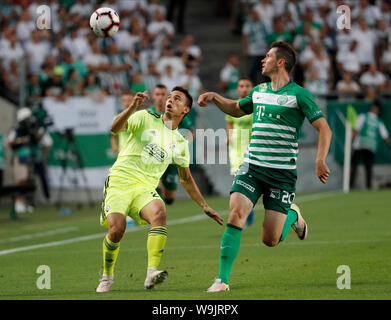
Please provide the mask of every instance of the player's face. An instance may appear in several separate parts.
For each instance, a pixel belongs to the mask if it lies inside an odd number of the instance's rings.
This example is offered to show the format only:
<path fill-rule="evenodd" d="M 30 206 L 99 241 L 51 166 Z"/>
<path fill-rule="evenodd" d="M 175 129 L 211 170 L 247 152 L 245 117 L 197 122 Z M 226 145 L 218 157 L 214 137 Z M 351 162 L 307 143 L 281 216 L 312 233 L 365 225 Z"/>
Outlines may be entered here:
<path fill-rule="evenodd" d="M 164 105 L 164 103 L 167 98 L 167 93 L 168 95 L 167 89 L 163 88 L 155 88 L 152 93 L 152 98 L 154 101 L 156 105 Z"/>
<path fill-rule="evenodd" d="M 277 69 L 277 63 L 276 52 L 277 48 L 271 48 L 267 53 L 265 57 L 262 61 L 262 75 L 266 75 L 267 76 L 276 71 Z"/>
<path fill-rule="evenodd" d="M 240 80 L 238 83 L 237 91 L 240 98 L 244 98 L 245 97 L 250 93 L 252 89 L 252 85 L 251 81 L 247 80 Z"/>
<path fill-rule="evenodd" d="M 166 103 L 165 110 L 166 113 L 169 114 L 173 116 L 183 116 L 189 111 L 189 107 L 187 105 L 187 100 L 186 96 L 183 92 L 179 91 L 172 91 L 168 96 Z"/>

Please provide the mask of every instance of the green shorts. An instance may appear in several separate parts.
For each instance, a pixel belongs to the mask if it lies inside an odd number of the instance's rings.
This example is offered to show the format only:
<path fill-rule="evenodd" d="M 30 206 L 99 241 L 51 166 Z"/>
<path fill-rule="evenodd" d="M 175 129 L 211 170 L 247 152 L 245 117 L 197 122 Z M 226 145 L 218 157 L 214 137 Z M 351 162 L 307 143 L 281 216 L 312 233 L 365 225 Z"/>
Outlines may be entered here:
<path fill-rule="evenodd" d="M 178 169 L 177 169 L 176 165 L 172 164 L 169 164 L 169 165 L 161 178 L 162 183 L 165 188 L 169 190 L 176 190 L 178 185 L 179 179 Z"/>
<path fill-rule="evenodd" d="M 256 177 L 252 171 L 242 171 L 239 169 L 234 179 L 230 193 L 238 192 L 244 195 L 251 200 L 254 205 L 255 206 L 259 198 L 263 195 L 263 205 L 266 210 L 272 210 L 286 214 L 288 214 L 290 207 L 294 200 L 295 196 L 294 189 L 295 191 L 295 182 L 293 182 L 291 190 L 285 190 L 278 187 L 278 185 L 269 183 L 258 177 Z"/>
<path fill-rule="evenodd" d="M 143 187 L 141 184 L 134 184 L 124 183 L 123 180 L 115 176 L 108 176 L 106 180 L 103 192 L 103 200 L 101 206 L 100 224 L 104 227 L 107 227 L 107 216 L 111 213 L 120 213 L 133 219 L 140 225 L 145 225 L 149 223 L 140 217 L 140 210 L 152 201 L 156 199 L 162 200 L 154 188 Z"/>

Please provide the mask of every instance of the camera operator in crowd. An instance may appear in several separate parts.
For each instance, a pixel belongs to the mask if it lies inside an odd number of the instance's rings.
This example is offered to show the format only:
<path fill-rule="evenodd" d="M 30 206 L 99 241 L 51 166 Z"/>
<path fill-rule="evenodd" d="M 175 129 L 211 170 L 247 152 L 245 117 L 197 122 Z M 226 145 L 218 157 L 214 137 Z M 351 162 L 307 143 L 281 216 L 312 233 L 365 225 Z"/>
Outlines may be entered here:
<path fill-rule="evenodd" d="M 8 136 L 8 145 L 12 150 L 12 159 L 11 157 L 15 185 L 19 185 L 34 184 L 33 176 L 35 172 L 39 175 L 44 193 L 46 198 L 50 198 L 48 183 L 46 172 L 45 159 L 44 154 L 47 154 L 52 144 L 52 140 L 48 134 L 46 129 L 51 123 L 50 119 L 47 115 L 44 109 L 40 107 L 34 112 L 29 108 L 24 108 L 18 109 L 17 116 L 17 121 L 16 125 L 11 131 Z M 15 199 L 15 210 L 17 213 L 34 212 L 33 199 L 27 199 L 24 196 L 20 196 Z"/>

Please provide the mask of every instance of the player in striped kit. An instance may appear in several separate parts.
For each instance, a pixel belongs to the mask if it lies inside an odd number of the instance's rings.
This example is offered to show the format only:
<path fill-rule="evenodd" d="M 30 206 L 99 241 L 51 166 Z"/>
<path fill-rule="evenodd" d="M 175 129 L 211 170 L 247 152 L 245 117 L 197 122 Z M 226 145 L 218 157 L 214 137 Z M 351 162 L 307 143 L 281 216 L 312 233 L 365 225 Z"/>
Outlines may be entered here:
<path fill-rule="evenodd" d="M 234 117 L 240 117 L 244 115 L 253 113 L 252 135 L 249 146 L 244 157 L 244 161 L 236 175 L 231 190 L 229 219 L 221 242 L 219 275 L 213 284 L 207 291 L 212 292 L 225 291 L 229 290 L 228 282 L 233 263 L 239 251 L 241 234 L 249 213 L 262 195 L 265 209 L 265 216 L 262 231 L 262 239 L 265 244 L 272 247 L 283 241 L 292 227 L 302 241 L 307 237 L 308 227 L 301 215 L 298 206 L 293 203 L 295 194 L 297 176 L 296 167 L 298 152 L 298 143 L 299 131 L 306 117 L 319 133 L 316 161 L 316 173 L 321 182 L 325 184 L 330 172 L 325 160 L 329 149 L 332 133 L 321 111 L 308 91 L 290 80 L 289 74 L 296 63 L 296 52 L 288 42 L 279 41 L 272 44 L 266 56 L 262 61 L 262 75 L 270 77 L 272 82 L 258 84 L 253 88 L 250 94 L 239 102 L 225 98 L 213 92 L 207 92 L 199 97 L 198 102 L 199 106 L 206 106 L 210 100 L 222 111 Z"/>

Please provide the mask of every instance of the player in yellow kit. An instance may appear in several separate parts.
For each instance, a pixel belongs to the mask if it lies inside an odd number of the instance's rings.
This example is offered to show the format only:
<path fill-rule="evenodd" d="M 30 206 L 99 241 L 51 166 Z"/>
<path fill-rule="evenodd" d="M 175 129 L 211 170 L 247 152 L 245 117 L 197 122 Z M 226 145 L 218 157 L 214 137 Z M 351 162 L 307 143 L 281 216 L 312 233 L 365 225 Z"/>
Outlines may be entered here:
<path fill-rule="evenodd" d="M 223 220 L 206 202 L 195 183 L 189 169 L 189 154 L 187 140 L 178 132 L 178 125 L 182 119 L 190 110 L 192 103 L 192 98 L 186 90 L 181 87 L 175 87 L 168 96 L 165 107 L 165 112 L 161 117 L 145 110 L 134 112 L 148 97 L 147 93 L 137 93 L 127 108 L 116 117 L 111 126 L 111 130 L 114 134 L 125 130 L 130 131 L 130 135 L 125 146 L 121 150 L 106 180 L 100 220 L 102 226 L 108 226 L 108 233 L 103 242 L 103 275 L 97 288 L 97 292 L 108 292 L 113 284 L 114 272 L 114 267 L 118 254 L 121 240 L 126 228 L 126 216 L 129 216 L 141 225 L 150 224 L 147 243 L 148 259 L 147 275 L 144 284 L 145 289 L 151 289 L 166 279 L 168 272 L 158 270 L 167 239 L 166 216 L 165 204 L 155 190 L 162 175 L 170 163 L 177 164 L 181 183 L 187 192 L 202 208 L 205 213 L 221 225 Z"/>
<path fill-rule="evenodd" d="M 230 172 L 232 176 L 235 176 L 240 166 L 243 162 L 244 154 L 246 151 L 250 142 L 251 133 L 253 118 L 252 114 L 236 118 L 226 114 L 227 142 L 229 148 L 230 168 Z M 241 78 L 238 82 L 237 88 L 236 90 L 239 96 L 239 101 L 247 96 L 251 91 L 253 87 L 252 81 L 246 78 Z M 251 226 L 254 220 L 254 208 L 253 208 L 247 218 L 246 225 Z"/>

